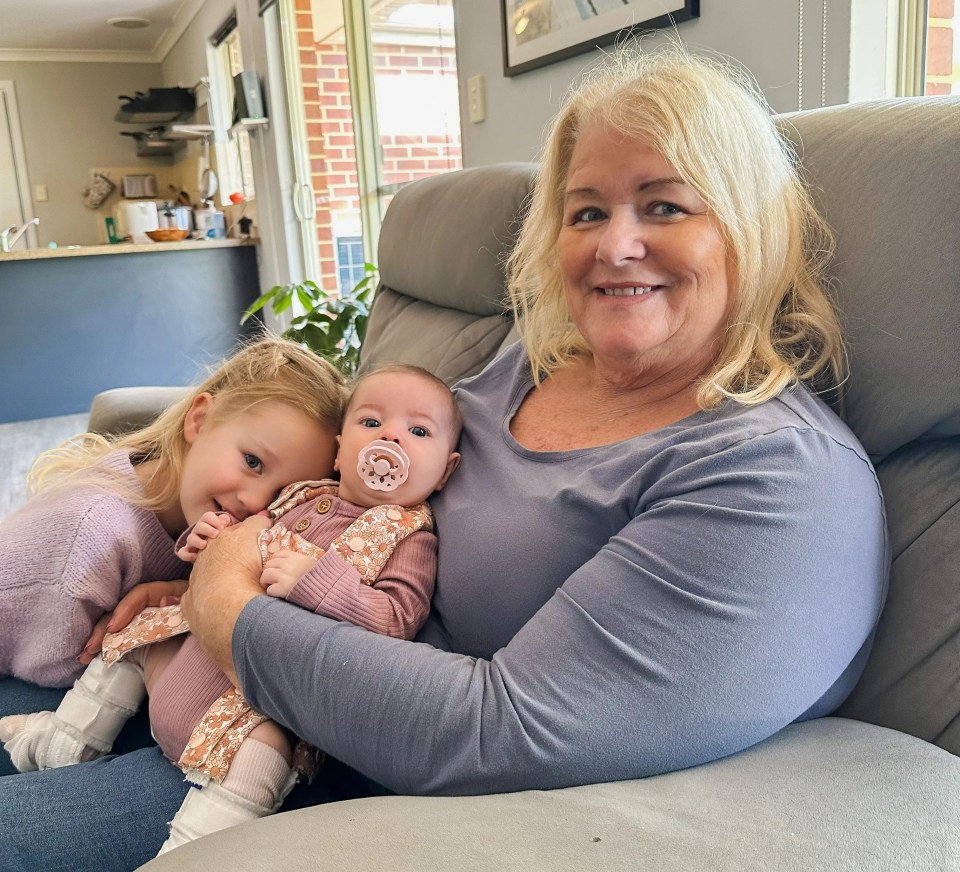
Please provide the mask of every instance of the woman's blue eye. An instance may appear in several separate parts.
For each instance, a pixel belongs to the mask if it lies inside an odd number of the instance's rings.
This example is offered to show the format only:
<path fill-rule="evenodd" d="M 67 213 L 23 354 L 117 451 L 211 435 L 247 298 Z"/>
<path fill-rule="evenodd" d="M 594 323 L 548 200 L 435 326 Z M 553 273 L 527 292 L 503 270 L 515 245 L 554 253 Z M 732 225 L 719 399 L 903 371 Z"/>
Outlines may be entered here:
<path fill-rule="evenodd" d="M 380 422 L 376 419 L 372 418 L 363 418 L 360 423 L 362 427 L 371 428 L 376 428 L 380 426 Z"/>
<path fill-rule="evenodd" d="M 251 454 L 245 453 L 244 456 L 244 463 L 251 471 L 259 471 L 262 467 L 262 463 L 260 459 Z"/>
<path fill-rule="evenodd" d="M 412 434 L 420 438 L 424 438 L 429 435 L 428 431 L 424 428 L 420 426 L 414 426 L 408 429 Z"/>
<path fill-rule="evenodd" d="M 655 215 L 665 216 L 667 217 L 681 214 L 685 214 L 685 210 L 673 203 L 659 202 L 654 204 L 651 210 Z"/>
<path fill-rule="evenodd" d="M 599 209 L 594 207 L 588 207 L 578 211 L 574 214 L 572 223 L 588 223 L 601 220 L 605 217 L 604 213 Z"/>

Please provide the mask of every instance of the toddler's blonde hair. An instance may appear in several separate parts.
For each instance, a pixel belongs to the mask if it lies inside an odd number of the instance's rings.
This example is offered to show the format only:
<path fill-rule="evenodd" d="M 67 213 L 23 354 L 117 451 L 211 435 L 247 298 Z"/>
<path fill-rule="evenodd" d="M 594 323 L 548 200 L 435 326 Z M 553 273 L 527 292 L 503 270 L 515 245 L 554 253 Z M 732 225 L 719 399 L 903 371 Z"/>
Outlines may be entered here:
<path fill-rule="evenodd" d="M 164 509 L 177 498 L 187 446 L 183 432 L 186 415 L 197 396 L 207 392 L 214 398 L 206 421 L 216 424 L 268 401 L 282 402 L 301 411 L 333 434 L 337 432 L 347 394 L 346 380 L 335 367 L 317 355 L 288 340 L 273 336 L 267 336 L 250 343 L 222 363 L 204 381 L 193 388 L 179 401 L 167 409 L 152 423 L 132 433 L 115 437 L 85 433 L 38 457 L 29 473 L 28 484 L 31 494 L 64 484 L 73 485 L 92 482 L 119 492 L 133 503 L 153 511 Z M 100 462 L 105 454 L 117 450 L 128 452 L 134 464 L 157 460 L 144 494 L 135 493 L 124 478 L 110 473 Z"/>

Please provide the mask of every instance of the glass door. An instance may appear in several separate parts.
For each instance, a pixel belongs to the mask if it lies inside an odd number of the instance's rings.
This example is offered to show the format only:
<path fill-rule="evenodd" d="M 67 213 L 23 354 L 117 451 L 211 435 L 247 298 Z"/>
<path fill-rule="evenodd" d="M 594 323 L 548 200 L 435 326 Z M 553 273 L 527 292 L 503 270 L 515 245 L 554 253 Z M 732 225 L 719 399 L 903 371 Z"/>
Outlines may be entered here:
<path fill-rule="evenodd" d="M 305 237 L 307 276 L 328 291 L 347 291 L 363 277 L 364 261 L 374 261 L 382 214 L 395 191 L 412 180 L 461 168 L 460 127 L 452 0 L 289 0 L 280 8 L 287 62 L 289 99 L 298 179 L 293 193 L 296 213 Z"/>

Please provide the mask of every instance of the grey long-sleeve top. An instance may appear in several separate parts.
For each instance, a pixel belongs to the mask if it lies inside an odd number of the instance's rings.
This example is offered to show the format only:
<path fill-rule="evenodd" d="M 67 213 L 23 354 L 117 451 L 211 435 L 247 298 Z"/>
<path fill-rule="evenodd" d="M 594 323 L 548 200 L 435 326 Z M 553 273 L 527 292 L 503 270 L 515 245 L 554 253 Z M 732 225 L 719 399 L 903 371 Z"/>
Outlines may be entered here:
<path fill-rule="evenodd" d="M 242 689 L 251 703 L 348 764 L 399 793 L 465 794 L 549 788 L 646 776 L 711 761 L 755 744 L 792 722 L 829 713 L 847 696 L 861 673 L 886 591 L 889 557 L 881 493 L 873 470 L 857 440 L 826 406 L 801 387 L 754 408 L 731 402 L 648 434 L 598 448 L 549 453 L 526 450 L 510 435 L 509 421 L 532 385 L 528 363 L 516 345 L 457 390 L 465 420 L 461 467 L 433 502 L 441 550 L 433 611 L 417 642 L 396 641 L 304 612 L 274 598 L 257 597 L 244 608 L 233 636 L 233 652 Z"/>

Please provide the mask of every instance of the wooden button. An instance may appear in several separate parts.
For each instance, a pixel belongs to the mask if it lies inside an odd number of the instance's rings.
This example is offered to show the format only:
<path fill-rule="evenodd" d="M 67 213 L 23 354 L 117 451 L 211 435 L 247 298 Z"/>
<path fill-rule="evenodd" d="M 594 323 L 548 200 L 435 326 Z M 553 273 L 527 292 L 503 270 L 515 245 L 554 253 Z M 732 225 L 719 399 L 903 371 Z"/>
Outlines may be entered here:
<path fill-rule="evenodd" d="M 316 505 L 316 509 L 319 514 L 325 514 L 329 512 L 332 506 L 332 501 L 328 498 L 319 499 Z"/>
<path fill-rule="evenodd" d="M 295 526 L 295 532 L 302 532 L 307 529 L 308 529 L 311 523 L 312 522 L 308 519 L 305 518 L 298 521 Z"/>
<path fill-rule="evenodd" d="M 397 521 L 401 520 L 403 516 L 401 511 L 395 508 L 387 509 L 386 515 L 390 520 Z"/>
<path fill-rule="evenodd" d="M 365 548 L 366 544 L 365 540 L 359 537 L 353 537 L 347 543 L 349 548 L 355 552 L 360 552 Z"/>

